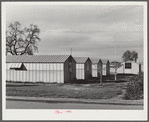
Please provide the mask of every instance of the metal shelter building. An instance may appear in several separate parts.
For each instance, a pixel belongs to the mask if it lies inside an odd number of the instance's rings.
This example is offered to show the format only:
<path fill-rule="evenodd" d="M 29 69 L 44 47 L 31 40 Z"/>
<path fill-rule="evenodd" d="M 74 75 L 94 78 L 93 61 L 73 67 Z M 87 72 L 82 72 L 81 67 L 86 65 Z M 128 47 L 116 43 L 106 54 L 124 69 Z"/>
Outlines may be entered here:
<path fill-rule="evenodd" d="M 91 58 L 92 64 L 92 76 L 95 77 L 100 77 L 100 72 L 102 76 L 102 63 L 101 59 L 95 59 Z"/>
<path fill-rule="evenodd" d="M 83 79 L 87 80 L 89 77 L 90 76 L 92 75 L 92 63 L 89 57 L 74 57 L 74 58 L 76 62 L 76 78 L 79 79 Z"/>
<path fill-rule="evenodd" d="M 35 56 L 29 55 L 23 55 L 21 56 L 7 56 L 6 59 L 6 70 L 7 74 L 6 79 L 8 81 L 12 81 L 31 82 L 38 82 L 55 83 L 53 82 L 60 83 L 68 83 L 73 82 L 73 80 L 76 76 L 76 63 L 72 56 L 70 55 L 33 55 Z"/>
<path fill-rule="evenodd" d="M 101 60 L 102 62 L 102 75 L 106 76 L 109 75 L 110 75 L 110 64 L 109 60 Z"/>

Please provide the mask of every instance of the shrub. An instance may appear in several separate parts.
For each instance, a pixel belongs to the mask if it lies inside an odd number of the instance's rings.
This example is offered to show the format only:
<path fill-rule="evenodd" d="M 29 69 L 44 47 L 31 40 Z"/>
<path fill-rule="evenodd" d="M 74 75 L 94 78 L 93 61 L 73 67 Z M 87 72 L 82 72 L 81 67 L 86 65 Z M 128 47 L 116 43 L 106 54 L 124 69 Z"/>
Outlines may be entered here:
<path fill-rule="evenodd" d="M 130 100 L 144 99 L 143 98 L 143 73 L 140 73 L 142 74 L 132 76 L 129 81 L 127 85 L 125 97 L 125 99 Z"/>

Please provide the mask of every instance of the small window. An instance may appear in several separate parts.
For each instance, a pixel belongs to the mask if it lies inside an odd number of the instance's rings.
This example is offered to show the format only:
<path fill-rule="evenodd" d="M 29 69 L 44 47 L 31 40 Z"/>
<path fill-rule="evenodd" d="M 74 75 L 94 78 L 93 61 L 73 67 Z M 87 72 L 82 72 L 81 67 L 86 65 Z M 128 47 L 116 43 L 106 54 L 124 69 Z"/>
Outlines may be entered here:
<path fill-rule="evenodd" d="M 131 63 L 125 63 L 125 69 L 131 69 Z"/>

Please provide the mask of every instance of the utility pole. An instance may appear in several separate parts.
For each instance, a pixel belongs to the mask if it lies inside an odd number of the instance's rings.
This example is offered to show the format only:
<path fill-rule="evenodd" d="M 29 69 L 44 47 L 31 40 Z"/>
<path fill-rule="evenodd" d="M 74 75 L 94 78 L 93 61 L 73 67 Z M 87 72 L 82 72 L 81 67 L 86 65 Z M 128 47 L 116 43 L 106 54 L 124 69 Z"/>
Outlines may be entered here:
<path fill-rule="evenodd" d="M 115 82 L 117 80 L 117 76 L 116 78 L 117 72 L 117 66 L 116 62 L 117 64 L 116 59 L 116 44 L 114 43 L 115 45 Z M 114 41 L 115 42 L 115 38 L 116 38 L 114 34 Z"/>
<path fill-rule="evenodd" d="M 114 41 L 115 47 L 114 45 L 115 51 L 115 61 L 114 65 L 115 69 L 115 82 L 117 79 L 117 75 L 116 77 L 117 73 L 117 68 L 116 55 L 116 34 L 114 34 Z M 115 11 L 113 11 L 113 15 L 115 27 L 115 32 L 116 30 L 116 15 Z"/>

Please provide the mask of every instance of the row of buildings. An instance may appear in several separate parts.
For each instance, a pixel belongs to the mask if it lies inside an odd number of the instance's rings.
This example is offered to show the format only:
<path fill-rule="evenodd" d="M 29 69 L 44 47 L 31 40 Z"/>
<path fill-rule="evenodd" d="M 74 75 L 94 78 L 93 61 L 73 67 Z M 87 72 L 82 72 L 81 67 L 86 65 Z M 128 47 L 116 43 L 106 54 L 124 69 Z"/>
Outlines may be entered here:
<path fill-rule="evenodd" d="M 94 59 L 87 57 L 73 57 L 70 55 L 24 55 L 22 56 L 6 56 L 6 80 L 8 81 L 12 81 L 31 82 L 35 82 L 60 83 L 71 83 L 76 79 L 81 79 L 86 80 L 90 78 L 91 77 L 96 77 L 100 78 L 101 76 L 105 76 L 110 75 L 110 64 L 109 60 Z M 135 70 L 138 74 L 139 70 Z M 123 70 L 124 72 L 124 67 Z"/>

